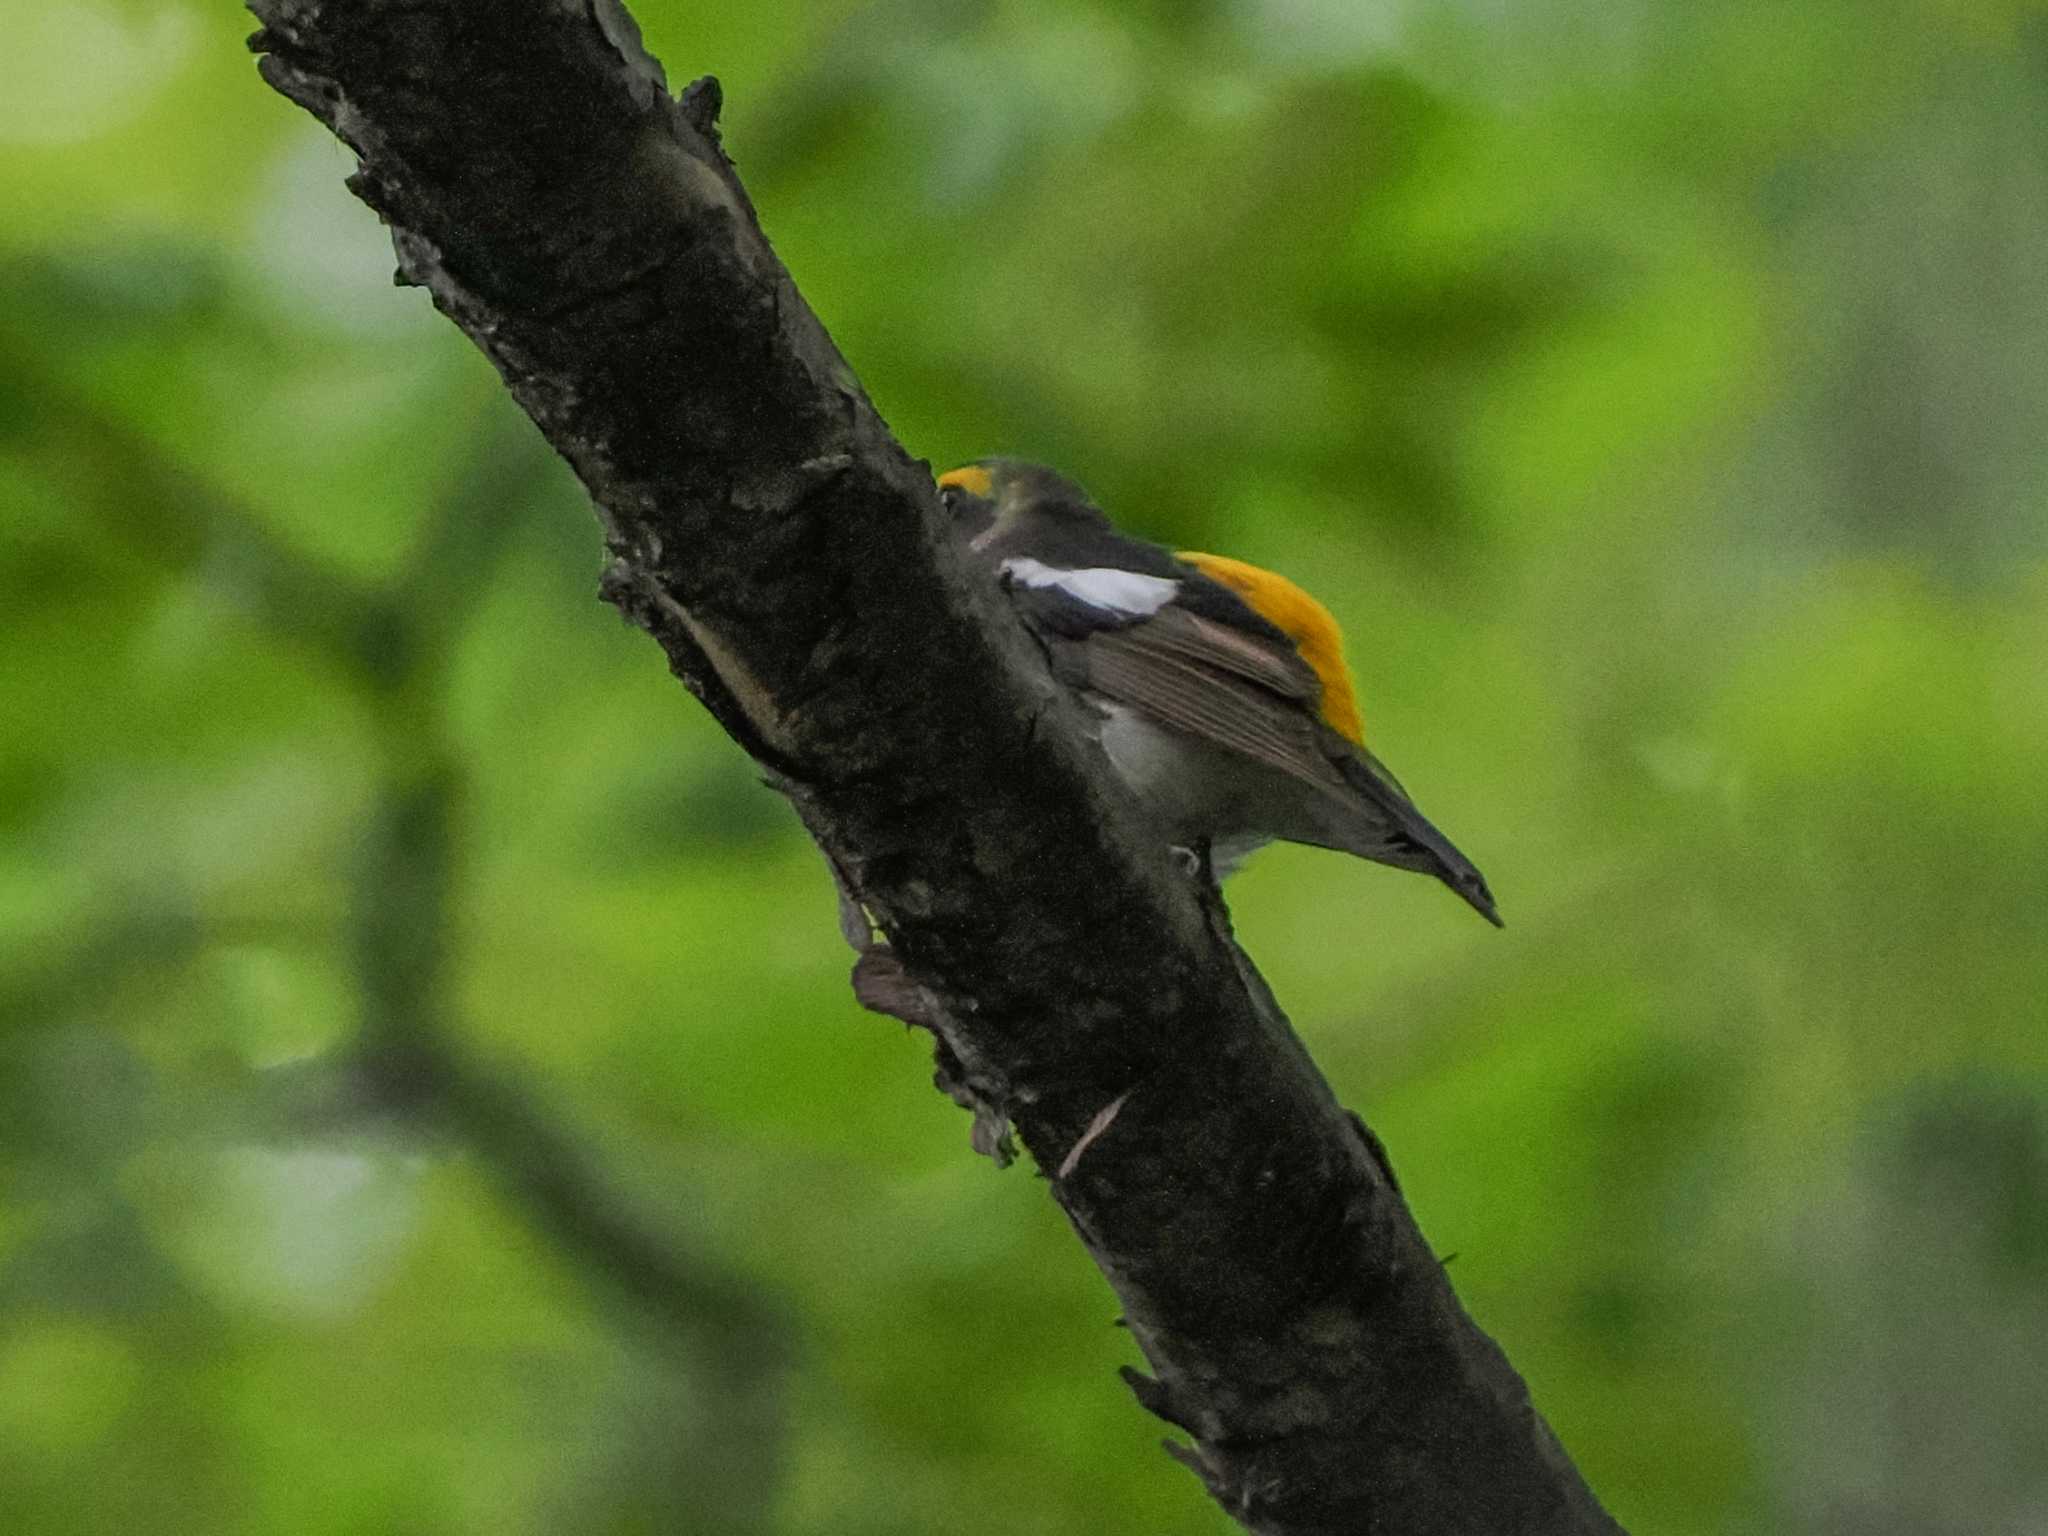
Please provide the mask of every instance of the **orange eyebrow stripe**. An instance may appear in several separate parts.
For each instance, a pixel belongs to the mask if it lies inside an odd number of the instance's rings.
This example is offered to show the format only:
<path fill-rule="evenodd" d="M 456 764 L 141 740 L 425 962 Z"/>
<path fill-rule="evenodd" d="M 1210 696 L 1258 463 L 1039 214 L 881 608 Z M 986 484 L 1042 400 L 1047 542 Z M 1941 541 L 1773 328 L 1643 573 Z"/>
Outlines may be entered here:
<path fill-rule="evenodd" d="M 949 471 L 939 476 L 936 483 L 941 487 L 957 487 L 976 497 L 988 498 L 992 490 L 992 479 L 989 470 L 977 465 L 967 465 Z"/>
<path fill-rule="evenodd" d="M 1328 610 L 1300 587 L 1282 576 L 1231 558 L 1181 550 L 1176 557 L 1233 591 L 1253 610 L 1288 636 L 1321 683 L 1321 716 L 1326 724 L 1350 741 L 1363 746 L 1363 726 L 1352 678 L 1343 654 L 1341 629 Z"/>

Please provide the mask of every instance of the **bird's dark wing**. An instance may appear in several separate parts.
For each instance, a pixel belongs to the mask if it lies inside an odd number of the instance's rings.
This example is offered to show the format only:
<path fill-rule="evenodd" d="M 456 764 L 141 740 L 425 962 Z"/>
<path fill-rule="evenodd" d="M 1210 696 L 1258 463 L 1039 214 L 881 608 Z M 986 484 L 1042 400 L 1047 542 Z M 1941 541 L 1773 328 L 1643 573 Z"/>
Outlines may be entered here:
<path fill-rule="evenodd" d="M 1313 670 L 1277 630 L 1269 636 L 1251 632 L 1190 610 L 1184 603 L 1177 603 L 1119 632 L 1151 654 L 1174 657 L 1236 678 L 1314 711 L 1322 686 Z"/>
<path fill-rule="evenodd" d="M 1342 798 L 1349 788 L 1325 749 L 1326 732 L 1313 716 L 1320 685 L 1314 674 L 1284 642 L 1277 644 L 1171 605 L 1140 621 L 1117 628 L 1098 628 L 1079 642 L 1087 686 L 1170 727 L 1283 772 L 1307 784 Z"/>
<path fill-rule="evenodd" d="M 1224 587 L 1162 553 L 1154 570 L 1133 570 L 1140 563 L 1119 543 L 1117 565 L 1049 568 L 1042 563 L 1005 578 L 1005 586 L 1021 617 L 1044 645 L 1056 674 L 1181 732 L 1269 767 L 1348 804 L 1355 795 L 1336 760 L 1348 750 L 1317 717 L 1323 683 L 1287 637 Z M 1128 592 L 1134 604 L 1147 594 L 1160 600 L 1150 610 L 1112 605 L 1122 572 L 1176 584 L 1163 592 Z M 1060 551 L 1065 560 L 1084 558 L 1079 551 Z"/>

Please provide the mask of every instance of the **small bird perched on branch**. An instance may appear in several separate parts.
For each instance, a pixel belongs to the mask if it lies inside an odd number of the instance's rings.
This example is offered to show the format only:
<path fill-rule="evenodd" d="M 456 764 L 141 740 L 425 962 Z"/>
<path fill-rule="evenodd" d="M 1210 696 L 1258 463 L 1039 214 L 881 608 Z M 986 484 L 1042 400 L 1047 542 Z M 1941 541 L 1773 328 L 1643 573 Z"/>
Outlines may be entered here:
<path fill-rule="evenodd" d="M 1502 923 L 1481 873 L 1423 816 L 1389 771 L 1366 747 L 1340 630 L 1325 607 L 1286 578 L 1237 560 L 1195 552 L 1176 552 L 1120 533 L 1080 486 L 1046 468 L 1009 458 L 987 458 L 941 474 L 937 483 L 960 536 L 997 574 L 1060 677 L 1091 705 L 1104 755 L 1176 845 L 1206 854 L 1219 879 L 1270 840 L 1319 845 L 1437 877 L 1497 927 Z"/>

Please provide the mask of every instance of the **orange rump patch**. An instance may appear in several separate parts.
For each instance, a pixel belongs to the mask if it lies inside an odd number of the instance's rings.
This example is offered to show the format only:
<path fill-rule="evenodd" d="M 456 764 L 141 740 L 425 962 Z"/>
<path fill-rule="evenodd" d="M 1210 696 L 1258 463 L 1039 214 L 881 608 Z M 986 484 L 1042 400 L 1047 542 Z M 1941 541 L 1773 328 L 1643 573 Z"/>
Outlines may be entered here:
<path fill-rule="evenodd" d="M 1235 592 L 1253 610 L 1288 636 L 1321 683 L 1321 715 L 1324 722 L 1346 739 L 1363 746 L 1362 721 L 1352 678 L 1343 654 L 1341 630 L 1328 610 L 1307 592 L 1284 577 L 1242 561 L 1198 552 L 1180 551 L 1176 557 Z"/>

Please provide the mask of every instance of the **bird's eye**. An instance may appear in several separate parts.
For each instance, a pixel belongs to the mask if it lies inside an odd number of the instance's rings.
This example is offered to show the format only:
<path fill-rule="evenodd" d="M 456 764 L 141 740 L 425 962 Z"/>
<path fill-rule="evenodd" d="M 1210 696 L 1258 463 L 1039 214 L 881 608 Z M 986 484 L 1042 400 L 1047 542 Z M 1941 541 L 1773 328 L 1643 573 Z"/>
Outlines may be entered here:
<path fill-rule="evenodd" d="M 964 494 L 959 486 L 949 484 L 941 487 L 940 492 L 942 503 L 949 512 L 958 512 Z"/>

